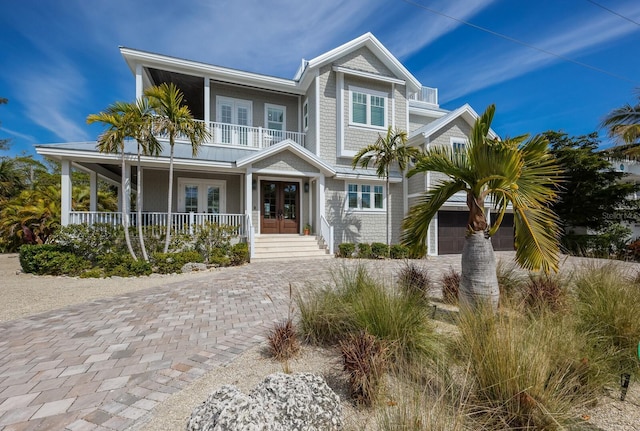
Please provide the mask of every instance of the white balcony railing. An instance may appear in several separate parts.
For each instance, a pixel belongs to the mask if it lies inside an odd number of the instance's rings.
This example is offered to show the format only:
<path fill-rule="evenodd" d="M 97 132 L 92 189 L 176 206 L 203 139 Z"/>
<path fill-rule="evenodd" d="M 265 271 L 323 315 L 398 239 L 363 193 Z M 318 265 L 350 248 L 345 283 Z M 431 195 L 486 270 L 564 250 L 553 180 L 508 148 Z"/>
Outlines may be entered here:
<path fill-rule="evenodd" d="M 414 101 L 425 102 L 431 104 L 438 105 L 438 89 L 429 87 L 422 87 L 420 91 L 411 95 L 410 100 L 416 100 Z"/>
<path fill-rule="evenodd" d="M 193 234 L 198 226 L 203 226 L 208 222 L 231 226 L 235 228 L 234 234 L 243 237 L 247 237 L 249 225 L 248 224 L 247 216 L 243 214 L 220 214 L 198 213 L 189 212 L 191 213 L 172 213 L 171 224 L 174 233 L 185 234 Z M 91 225 L 99 223 L 115 226 L 120 225 L 122 220 L 122 212 L 108 212 L 74 211 L 69 213 L 69 224 L 86 224 Z M 167 224 L 167 213 L 161 212 L 142 212 L 141 224 L 152 234 L 161 234 L 165 231 Z M 129 214 L 129 226 L 138 226 L 138 216 L 136 212 Z"/>
<path fill-rule="evenodd" d="M 258 149 L 267 148 L 284 140 L 289 139 L 304 147 L 306 146 L 305 133 L 289 131 L 285 131 L 240 125 L 215 122 L 210 122 L 207 128 L 211 137 L 209 142 L 215 144 L 231 145 Z M 184 135 L 178 135 L 175 140 L 182 141 L 188 141 L 188 137 Z M 165 138 L 167 136 L 159 136 Z"/>

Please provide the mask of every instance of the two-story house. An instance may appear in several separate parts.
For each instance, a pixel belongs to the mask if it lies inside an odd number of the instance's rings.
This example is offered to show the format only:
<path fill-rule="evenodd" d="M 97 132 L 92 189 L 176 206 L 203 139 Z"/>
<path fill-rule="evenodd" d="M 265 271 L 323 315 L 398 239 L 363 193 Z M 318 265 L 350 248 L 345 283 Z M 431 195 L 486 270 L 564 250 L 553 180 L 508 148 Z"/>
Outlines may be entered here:
<path fill-rule="evenodd" d="M 194 159 L 189 142 L 178 140 L 175 147 L 173 225 L 190 225 L 206 219 L 239 225 L 252 245 L 254 236 L 300 233 L 306 223 L 330 250 L 341 242 L 386 242 L 386 209 L 390 209 L 391 241 L 399 242 L 401 222 L 413 200 L 438 180 L 436 175 L 417 175 L 407 181 L 397 169 L 391 173 L 388 202 L 385 180 L 376 176 L 374 169 L 351 169 L 352 158 L 360 148 L 375 141 L 389 126 L 409 131 L 410 145 L 465 145 L 471 126 L 478 116 L 468 104 L 450 112 L 440 108 L 436 89 L 423 86 L 372 34 L 368 33 L 311 60 L 303 60 L 293 79 L 285 79 L 126 48 L 119 49 L 136 79 L 136 97 L 142 96 L 145 88 L 167 82 L 176 84 L 184 93 L 186 102 L 195 118 L 205 123 L 211 136 Z M 143 210 L 147 222 L 165 222 L 169 148 L 165 142 L 163 154 L 157 157 L 143 156 L 140 168 L 135 163 L 135 143 L 127 143 L 128 166 L 121 173 L 119 155 L 98 153 L 95 142 L 37 145 L 37 153 L 62 162 L 62 224 L 115 219 L 96 212 L 95 186 L 99 178 L 119 186 L 122 174 L 132 186 L 139 175 L 142 179 Z M 428 245 L 429 254 L 455 253 L 461 251 L 466 221 L 466 206 L 463 197 L 452 199 L 433 222 Z M 71 207 L 71 168 L 83 169 L 92 175 L 92 211 L 81 213 Z M 496 249 L 513 249 L 512 219 L 507 218 L 494 243 Z M 122 210 L 129 209 L 131 185 L 120 191 Z"/>

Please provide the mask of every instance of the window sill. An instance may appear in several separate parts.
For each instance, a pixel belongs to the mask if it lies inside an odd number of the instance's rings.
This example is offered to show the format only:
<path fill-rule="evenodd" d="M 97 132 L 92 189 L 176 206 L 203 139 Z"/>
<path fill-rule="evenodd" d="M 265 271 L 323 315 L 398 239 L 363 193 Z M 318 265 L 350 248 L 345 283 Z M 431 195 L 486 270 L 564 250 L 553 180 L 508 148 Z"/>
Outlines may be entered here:
<path fill-rule="evenodd" d="M 372 130 L 379 131 L 385 131 L 387 130 L 387 126 L 376 126 L 358 123 L 351 123 L 351 122 L 347 125 L 350 127 L 357 129 L 367 130 L 372 131 Z"/>
<path fill-rule="evenodd" d="M 347 212 L 348 211 L 356 213 L 363 213 L 380 214 L 384 214 L 386 213 L 386 209 L 369 209 L 351 208 L 347 208 Z"/>

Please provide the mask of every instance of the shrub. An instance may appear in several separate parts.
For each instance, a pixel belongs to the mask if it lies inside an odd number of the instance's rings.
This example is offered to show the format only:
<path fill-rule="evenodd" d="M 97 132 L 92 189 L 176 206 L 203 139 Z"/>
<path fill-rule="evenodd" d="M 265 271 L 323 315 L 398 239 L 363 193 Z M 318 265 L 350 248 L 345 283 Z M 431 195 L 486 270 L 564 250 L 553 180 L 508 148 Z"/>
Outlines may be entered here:
<path fill-rule="evenodd" d="M 372 257 L 372 252 L 370 244 L 366 243 L 359 243 L 357 246 L 357 257 L 363 259 L 368 259 Z"/>
<path fill-rule="evenodd" d="M 118 254 L 127 252 L 124 236 L 124 232 L 122 226 L 113 226 L 109 224 L 97 223 L 92 225 L 80 224 L 69 225 L 61 227 L 57 232 L 52 235 L 51 243 L 59 245 L 81 257 L 85 258 L 93 263 L 97 262 L 99 256 L 114 253 Z"/>
<path fill-rule="evenodd" d="M 23 245 L 20 249 L 19 259 L 24 272 L 34 273 L 40 275 L 65 275 L 76 276 L 91 266 L 90 262 L 70 252 L 64 247 L 56 245 Z"/>
<path fill-rule="evenodd" d="M 575 331 L 570 317 L 548 313 L 525 316 L 514 313 L 496 314 L 489 307 L 461 313 L 459 321 L 460 336 L 457 340 L 457 347 L 476 387 L 474 398 L 477 411 L 486 422 L 486 429 L 562 429 L 572 417 L 573 409 L 582 403 L 593 400 L 594 392 L 589 379 L 589 363 L 581 360 L 585 340 Z"/>
<path fill-rule="evenodd" d="M 180 272 L 182 267 L 187 263 L 193 262 L 196 263 L 202 263 L 204 260 L 202 255 L 195 251 L 182 251 L 184 252 L 170 253 L 154 253 L 152 256 L 157 272 L 164 274 L 176 273 Z"/>
<path fill-rule="evenodd" d="M 639 375 L 640 367 L 637 356 L 637 349 L 640 338 L 640 315 L 639 286 L 629 280 L 626 273 L 617 265 L 610 264 L 599 268 L 587 268 L 581 272 L 575 281 L 575 288 L 576 300 L 575 310 L 578 321 L 578 329 L 586 335 L 591 347 L 607 357 L 607 367 L 611 377 L 616 377 L 622 372 L 630 372 Z"/>
<path fill-rule="evenodd" d="M 355 244 L 351 243 L 340 243 L 338 247 L 339 253 L 339 257 L 346 258 L 352 258 L 356 248 Z"/>
<path fill-rule="evenodd" d="M 104 270 L 104 276 L 113 276 L 126 277 L 148 275 L 152 273 L 152 269 L 151 264 L 142 260 L 135 261 L 129 254 L 122 253 L 122 254 L 111 253 L 99 257 L 96 265 Z"/>
<path fill-rule="evenodd" d="M 559 276 L 555 276 L 544 274 L 532 274 L 528 282 L 525 283 L 524 290 L 524 301 L 528 308 L 537 310 L 546 309 L 553 311 L 558 311 L 565 306 L 567 294 L 562 280 Z"/>
<path fill-rule="evenodd" d="M 627 245 L 627 255 L 632 259 L 635 261 L 640 261 L 640 239 L 637 239 Z"/>
<path fill-rule="evenodd" d="M 105 277 L 104 271 L 100 268 L 92 268 L 80 274 L 80 278 L 101 278 Z"/>
<path fill-rule="evenodd" d="M 231 241 L 236 231 L 237 227 L 226 225 L 221 225 L 216 223 L 206 222 L 204 225 L 199 227 L 195 234 L 195 250 L 201 254 L 207 262 L 214 264 L 219 261 L 221 256 L 225 256 L 231 247 Z"/>
<path fill-rule="evenodd" d="M 291 318 L 287 318 L 286 320 L 275 324 L 273 329 L 267 337 L 268 341 L 269 351 L 274 358 L 280 361 L 284 361 L 292 358 L 298 354 L 300 350 L 300 344 Z"/>
<path fill-rule="evenodd" d="M 525 276 L 514 261 L 506 261 L 501 259 L 497 261 L 496 272 L 499 288 L 501 301 L 512 299 L 520 289 L 525 280 Z"/>
<path fill-rule="evenodd" d="M 450 268 L 449 271 L 444 274 L 443 275 L 441 280 L 442 286 L 443 302 L 450 304 L 457 304 L 458 300 L 458 296 L 461 274 L 452 268 Z"/>
<path fill-rule="evenodd" d="M 401 244 L 395 244 L 391 246 L 390 251 L 390 257 L 393 259 L 404 259 L 408 257 L 409 257 L 409 248 Z"/>
<path fill-rule="evenodd" d="M 423 299 L 428 299 L 429 290 L 432 288 L 432 284 L 431 279 L 426 268 L 422 268 L 412 263 L 408 263 L 399 271 L 398 280 L 399 285 L 404 292 L 412 295 L 416 295 Z"/>
<path fill-rule="evenodd" d="M 212 249 L 208 259 L 208 263 L 216 267 L 223 267 L 228 266 L 231 262 L 231 260 L 225 251 L 225 250 L 219 248 L 217 249 Z"/>
<path fill-rule="evenodd" d="M 249 249 L 247 243 L 237 243 L 230 248 L 229 255 L 230 263 L 232 266 L 236 266 L 241 265 L 249 261 Z"/>
<path fill-rule="evenodd" d="M 350 394 L 358 403 L 370 406 L 377 400 L 382 386 L 384 375 L 388 367 L 387 360 L 388 352 L 386 346 L 372 335 L 364 330 L 349 336 L 340 342 L 340 347 L 344 371 L 348 372 Z"/>
<path fill-rule="evenodd" d="M 375 242 L 371 244 L 371 257 L 376 258 L 384 258 L 388 257 L 389 253 L 389 248 L 386 244 L 378 242 Z"/>

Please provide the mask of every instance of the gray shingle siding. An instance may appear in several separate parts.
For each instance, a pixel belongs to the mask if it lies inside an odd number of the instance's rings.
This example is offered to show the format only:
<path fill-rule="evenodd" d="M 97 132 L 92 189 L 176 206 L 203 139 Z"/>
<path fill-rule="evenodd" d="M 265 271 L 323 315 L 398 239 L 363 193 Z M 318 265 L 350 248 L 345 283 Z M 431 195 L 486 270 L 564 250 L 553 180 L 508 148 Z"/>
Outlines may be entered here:
<path fill-rule="evenodd" d="M 321 68 L 319 77 L 320 83 L 320 158 L 325 161 L 331 164 L 336 164 L 336 123 L 337 119 L 336 106 L 336 74 L 331 71 L 331 65 Z"/>
<path fill-rule="evenodd" d="M 316 123 L 316 98 L 317 100 L 316 91 L 315 80 L 310 86 L 307 94 L 309 118 L 309 124 L 308 129 L 306 132 L 306 148 L 313 153 L 316 154 L 316 128 L 318 127 Z"/>
<path fill-rule="evenodd" d="M 373 73 L 385 76 L 392 77 L 395 75 L 381 62 L 379 58 L 372 53 L 368 48 L 364 47 L 347 54 L 335 62 L 336 65 L 366 72 Z"/>
<path fill-rule="evenodd" d="M 320 172 L 316 167 L 301 159 L 297 156 L 289 152 L 282 152 L 256 162 L 252 166 L 255 170 L 259 170 L 263 169 L 284 171 L 293 172 L 316 173 Z"/>

